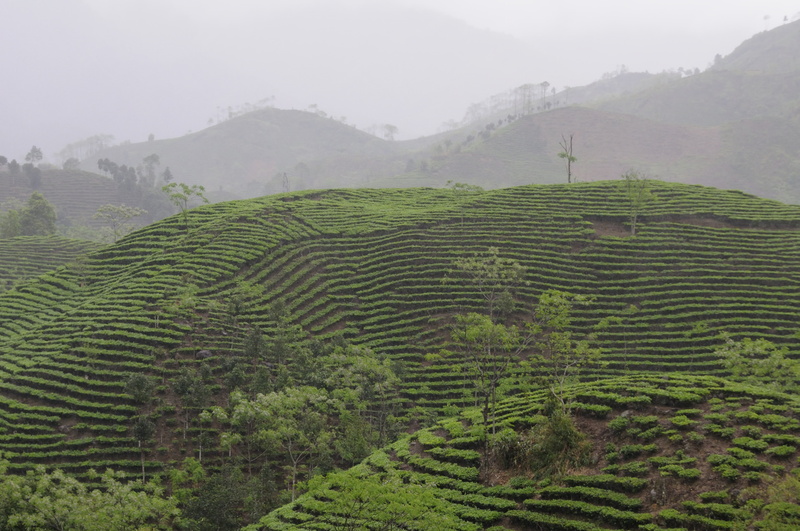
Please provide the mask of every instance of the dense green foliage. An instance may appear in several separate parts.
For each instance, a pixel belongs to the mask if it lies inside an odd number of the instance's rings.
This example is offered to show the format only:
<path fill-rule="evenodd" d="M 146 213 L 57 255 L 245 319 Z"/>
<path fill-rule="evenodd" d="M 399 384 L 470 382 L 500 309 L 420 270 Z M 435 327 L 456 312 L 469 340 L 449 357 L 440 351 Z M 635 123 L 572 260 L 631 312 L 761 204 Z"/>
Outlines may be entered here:
<path fill-rule="evenodd" d="M 132 529 L 174 529 L 180 521 L 176 498 L 164 496 L 164 488 L 154 483 L 124 483 L 110 470 L 98 476 L 99 486 L 93 489 L 59 470 L 48 472 L 42 467 L 37 467 L 25 476 L 14 476 L 6 474 L 7 462 L 0 464 L 0 528 L 9 531 L 51 530 L 55 529 L 89 531 L 126 531 Z"/>
<path fill-rule="evenodd" d="M 56 213 L 53 205 L 48 202 L 40 192 L 34 192 L 23 206 L 17 209 L 10 209 L 6 212 L 0 213 L 0 238 L 11 238 L 19 236 L 46 236 L 56 234 Z"/>

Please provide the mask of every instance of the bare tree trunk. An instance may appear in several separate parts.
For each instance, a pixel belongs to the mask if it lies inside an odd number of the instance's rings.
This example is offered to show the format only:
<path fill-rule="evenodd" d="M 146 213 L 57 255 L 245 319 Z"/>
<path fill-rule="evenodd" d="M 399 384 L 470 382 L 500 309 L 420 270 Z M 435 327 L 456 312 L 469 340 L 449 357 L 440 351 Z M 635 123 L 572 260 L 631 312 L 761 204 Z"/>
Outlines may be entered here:
<path fill-rule="evenodd" d="M 142 480 L 144 484 L 146 481 L 145 470 L 144 457 L 144 453 L 142 449 L 142 443 L 141 439 L 138 443 L 140 451 L 141 462 L 142 474 Z"/>

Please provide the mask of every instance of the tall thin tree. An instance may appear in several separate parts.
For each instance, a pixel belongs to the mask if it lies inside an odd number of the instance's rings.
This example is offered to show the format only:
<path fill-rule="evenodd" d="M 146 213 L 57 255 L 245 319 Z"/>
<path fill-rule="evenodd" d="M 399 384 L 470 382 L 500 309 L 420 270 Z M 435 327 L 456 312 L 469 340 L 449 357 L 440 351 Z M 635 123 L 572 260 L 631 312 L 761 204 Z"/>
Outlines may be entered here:
<path fill-rule="evenodd" d="M 572 183 L 571 176 L 571 164 L 577 161 L 577 158 L 573 154 L 573 136 L 572 132 L 567 140 L 562 134 L 562 140 L 559 144 L 562 149 L 562 151 L 558 153 L 558 156 L 566 161 L 566 167 L 567 171 L 568 183 Z"/>

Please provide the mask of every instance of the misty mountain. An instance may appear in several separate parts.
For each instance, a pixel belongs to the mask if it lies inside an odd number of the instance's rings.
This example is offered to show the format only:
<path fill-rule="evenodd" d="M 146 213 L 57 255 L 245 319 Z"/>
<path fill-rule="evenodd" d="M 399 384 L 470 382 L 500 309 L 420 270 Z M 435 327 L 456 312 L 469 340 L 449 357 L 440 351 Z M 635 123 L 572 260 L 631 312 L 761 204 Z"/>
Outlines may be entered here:
<path fill-rule="evenodd" d="M 570 89 L 567 108 L 556 106 L 547 112 L 535 112 L 499 129 L 469 149 L 439 161 L 435 173 L 439 184 L 453 179 L 491 187 L 509 186 L 518 184 L 562 182 L 566 180 L 564 163 L 558 156 L 562 135 L 574 134 L 577 162 L 572 169 L 579 180 L 612 179 L 631 169 L 665 180 L 739 189 L 762 196 L 796 202 L 800 201 L 800 186 L 796 183 L 800 162 L 795 150 L 800 140 L 800 114 L 796 95 L 800 92 L 800 67 L 793 51 L 800 40 L 800 21 L 760 34 L 743 43 L 728 57 L 718 59 L 715 66 L 704 72 L 667 72 L 656 75 L 623 73 L 588 86 Z"/>
<path fill-rule="evenodd" d="M 797 95 L 800 91 L 800 64 L 796 52 L 800 44 L 800 21 L 781 26 L 771 31 L 758 34 L 744 42 L 727 57 L 718 57 L 713 66 L 701 74 L 682 77 L 641 90 L 633 94 L 600 103 L 595 106 L 604 110 L 634 115 L 660 121 L 684 125 L 714 126 L 763 117 L 779 117 L 795 119 L 798 111 Z"/>
<path fill-rule="evenodd" d="M 9 5 L 10 14 L 26 21 L 35 15 L 38 36 L 47 35 L 48 43 L 71 43 L 37 47 L 31 63 L 24 64 L 18 54 L 11 55 L 7 70 L 27 74 L 15 77 L 14 98 L 0 99 L 0 115 L 16 128 L 0 132 L 1 154 L 16 159 L 35 143 L 49 155 L 70 142 L 99 133 L 113 133 L 119 141 L 143 142 L 152 133 L 157 138 L 175 137 L 204 128 L 209 118 L 219 119 L 229 106 L 273 96 L 281 108 L 306 109 L 315 103 L 328 114 L 365 128 L 379 122 L 397 125 L 403 139 L 435 131 L 446 120 L 459 117 L 472 101 L 547 74 L 531 67 L 540 63 L 543 53 L 508 35 L 475 28 L 462 21 L 432 10 L 411 8 L 390 2 L 366 2 L 358 4 L 290 2 L 279 8 L 271 3 L 251 2 L 249 17 L 236 16 L 237 6 L 231 7 L 221 35 L 203 33 L 203 12 L 214 8 L 193 3 L 184 7 L 161 5 L 156 17 L 143 18 L 153 9 L 135 2 L 90 6 L 55 3 L 51 10 L 33 12 L 26 2 Z M 0 31 L 0 44 L 8 48 L 21 45 L 33 47 L 31 27 L 19 25 Z"/>
<path fill-rule="evenodd" d="M 210 191 L 223 189 L 245 195 L 254 196 L 283 191 L 283 173 L 291 190 L 313 188 L 321 178 L 330 173 L 359 183 L 367 179 L 373 169 L 370 162 L 376 159 L 383 161 L 375 171 L 382 175 L 393 170 L 385 165 L 402 149 L 400 144 L 385 141 L 334 119 L 309 112 L 267 108 L 251 112 L 179 138 L 121 145 L 106 149 L 82 163 L 86 170 L 97 171 L 97 159 L 108 158 L 117 163 L 135 167 L 151 154 L 158 154 L 161 168 L 169 167 L 176 180 L 203 185 Z"/>
<path fill-rule="evenodd" d="M 104 150 L 82 164 L 85 169 L 96 171 L 96 159 L 104 157 L 130 165 L 140 164 L 143 158 L 156 152 L 164 166 L 170 166 L 177 180 L 202 184 L 212 191 L 222 189 L 244 197 L 308 188 L 442 186 L 449 181 L 475 184 L 487 188 L 566 181 L 563 160 L 558 158 L 562 136 L 574 134 L 576 163 L 573 168 L 577 179 L 587 181 L 614 178 L 631 169 L 665 180 L 739 189 L 766 197 L 800 202 L 800 187 L 794 182 L 800 163 L 794 148 L 800 141 L 800 125 L 795 94 L 800 93 L 800 73 L 790 47 L 800 37 L 800 21 L 752 37 L 706 72 L 667 72 L 660 74 L 618 72 L 587 86 L 549 93 L 534 83 L 506 91 L 470 107 L 471 120 L 455 130 L 412 141 L 387 141 L 359 130 L 319 111 L 313 112 L 263 109 L 227 120 L 197 133 L 174 139 L 124 145 Z M 527 111 L 518 101 L 528 90 Z"/>
<path fill-rule="evenodd" d="M 731 53 L 724 58 L 720 57 L 710 69 L 714 70 L 723 70 L 770 74 L 791 73 L 800 70 L 800 58 L 796 52 L 800 47 L 800 33 L 797 20 L 789 24 L 785 24 L 767 32 L 758 33 L 744 42 Z"/>

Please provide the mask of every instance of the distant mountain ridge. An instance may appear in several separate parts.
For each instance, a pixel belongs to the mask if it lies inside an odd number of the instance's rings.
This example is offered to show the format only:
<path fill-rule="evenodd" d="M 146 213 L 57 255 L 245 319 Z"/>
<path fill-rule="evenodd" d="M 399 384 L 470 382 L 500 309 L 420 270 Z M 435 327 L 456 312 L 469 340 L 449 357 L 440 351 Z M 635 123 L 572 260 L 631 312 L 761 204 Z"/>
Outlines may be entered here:
<path fill-rule="evenodd" d="M 268 108 L 247 113 L 180 138 L 121 145 L 106 149 L 82 164 L 89 171 L 96 171 L 97 159 L 108 158 L 120 164 L 135 166 L 145 157 L 154 153 L 159 154 L 161 167 L 170 167 L 177 180 L 203 185 L 211 191 L 221 186 L 228 190 L 242 190 L 252 187 L 255 196 L 267 193 L 264 187 L 272 187 L 268 191 L 272 193 L 283 191 L 279 174 L 288 173 L 292 190 L 307 188 L 314 184 L 309 178 L 312 167 L 324 159 L 334 165 L 340 159 L 364 161 L 376 157 L 390 157 L 399 150 L 398 146 L 335 120 L 309 112 Z"/>
<path fill-rule="evenodd" d="M 800 32 L 798 28 L 799 20 L 775 28 L 771 31 L 759 33 L 744 42 L 729 55 L 721 59 L 710 68 L 714 70 L 727 70 L 776 74 L 800 71 L 800 57 L 797 52 L 800 47 Z"/>
<path fill-rule="evenodd" d="M 413 141 L 393 142 L 372 136 L 336 120 L 308 112 L 266 109 L 240 116 L 185 137 L 112 147 L 83 162 L 83 168 L 94 171 L 98 157 L 134 166 L 151 153 L 159 154 L 163 166 L 170 166 L 178 181 L 203 184 L 208 190 L 233 192 L 239 198 L 296 190 L 343 187 L 444 186 L 448 181 L 473 183 L 489 189 L 531 183 L 553 183 L 567 180 L 559 154 L 562 135 L 575 134 L 575 176 L 584 181 L 614 178 L 631 169 L 665 180 L 736 188 L 765 197 L 800 203 L 800 184 L 796 181 L 800 160 L 794 148 L 800 141 L 800 72 L 794 52 L 800 39 L 800 21 L 754 36 L 705 72 L 649 74 L 623 72 L 585 87 L 572 88 L 533 102 L 527 116 L 498 109 L 456 130 Z M 535 96 L 539 87 L 532 84 L 531 95 Z"/>

